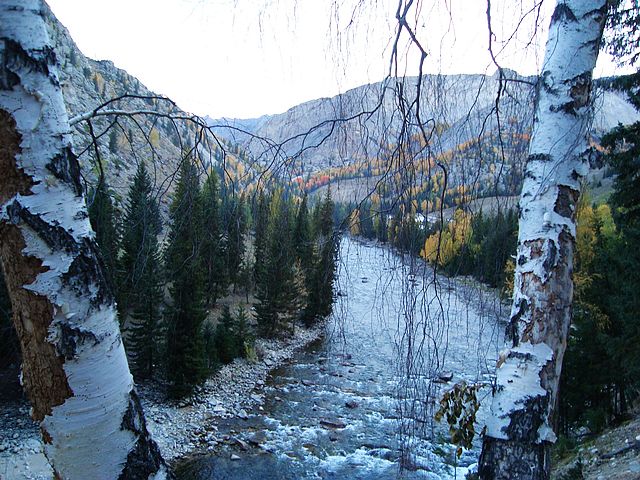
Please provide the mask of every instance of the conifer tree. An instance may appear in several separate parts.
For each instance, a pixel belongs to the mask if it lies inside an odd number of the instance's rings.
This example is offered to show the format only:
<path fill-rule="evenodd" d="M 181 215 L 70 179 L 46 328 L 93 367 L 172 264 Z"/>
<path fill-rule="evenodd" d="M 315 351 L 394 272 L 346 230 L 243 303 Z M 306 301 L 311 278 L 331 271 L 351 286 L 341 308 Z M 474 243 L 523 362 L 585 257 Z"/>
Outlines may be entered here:
<path fill-rule="evenodd" d="M 161 317 L 160 307 L 163 301 L 161 266 L 160 256 L 157 245 L 157 240 L 154 239 L 155 249 L 149 249 L 147 263 L 140 276 L 138 284 L 141 291 L 145 295 L 138 295 L 138 299 L 132 313 L 132 319 L 127 344 L 130 354 L 132 371 L 137 378 L 151 378 L 157 362 L 161 335 L 160 331 Z"/>
<path fill-rule="evenodd" d="M 88 200 L 88 213 L 91 224 L 96 236 L 96 242 L 100 251 L 105 267 L 108 282 L 112 289 L 115 290 L 116 282 L 116 268 L 119 243 L 119 235 L 115 210 L 112 199 L 112 192 L 103 175 L 101 175 L 97 185 L 89 195 Z"/>
<path fill-rule="evenodd" d="M 119 308 L 123 317 L 129 312 L 137 309 L 148 294 L 145 288 L 153 288 L 150 284 L 142 285 L 141 280 L 151 281 L 150 273 L 146 270 L 152 271 L 158 276 L 160 272 L 157 263 L 158 244 L 157 239 L 162 227 L 158 203 L 154 195 L 152 182 L 146 169 L 145 163 L 140 161 L 128 194 L 123 222 L 122 249 L 119 272 L 120 279 Z M 160 278 L 156 278 L 152 283 L 158 283 Z"/>
<path fill-rule="evenodd" d="M 239 276 L 240 268 L 245 252 L 246 214 L 243 196 L 239 198 L 234 194 L 225 189 L 226 193 L 223 197 L 223 218 L 226 241 L 226 267 L 228 274 L 229 280 L 234 286 L 234 293 L 239 280 Z"/>
<path fill-rule="evenodd" d="M 293 242 L 296 258 L 294 276 L 298 293 L 298 309 L 302 311 L 302 317 L 305 323 L 309 323 L 307 305 L 309 290 L 313 287 L 312 283 L 315 261 L 315 257 L 313 249 L 313 241 L 307 201 L 306 191 L 298 209 L 293 235 Z"/>
<path fill-rule="evenodd" d="M 363 203 L 361 207 L 360 212 L 361 235 L 368 239 L 372 239 L 375 238 L 375 233 L 373 221 L 373 210 L 371 202 L 368 201 Z"/>
<path fill-rule="evenodd" d="M 200 247 L 200 253 L 204 276 L 204 290 L 206 305 L 213 306 L 220 297 L 224 295 L 227 283 L 227 273 L 225 261 L 226 254 L 222 238 L 220 211 L 219 185 L 217 173 L 212 170 L 207 176 L 202 189 L 202 215 L 203 219 L 202 232 L 202 241 Z"/>
<path fill-rule="evenodd" d="M 263 192 L 260 192 L 257 203 L 254 218 L 254 249 L 255 253 L 254 272 L 256 286 L 265 267 L 267 238 L 267 231 L 269 216 L 268 209 L 269 201 L 265 196 Z"/>
<path fill-rule="evenodd" d="M 228 305 L 225 305 L 216 330 L 215 337 L 215 347 L 219 360 L 224 364 L 231 363 L 237 355 L 237 342 L 234 333 L 234 320 Z"/>
<path fill-rule="evenodd" d="M 247 354 L 253 343 L 253 336 L 250 328 L 248 315 L 245 309 L 242 305 L 239 305 L 236 312 L 235 318 L 236 344 L 237 355 L 241 357 L 247 357 Z"/>
<path fill-rule="evenodd" d="M 199 181 L 196 167 L 192 160 L 185 159 L 181 169 L 173 202 L 170 209 L 170 217 L 171 223 L 167 249 L 165 255 L 166 269 L 171 286 L 170 291 L 172 303 L 168 317 L 167 336 L 167 376 L 170 383 L 170 394 L 176 398 L 189 394 L 195 385 L 203 381 L 206 373 L 205 364 L 202 325 L 205 315 L 203 307 L 203 278 L 198 250 L 200 245 L 201 235 L 202 210 L 199 192 Z"/>
<path fill-rule="evenodd" d="M 253 289 L 254 285 L 254 263 L 250 257 L 245 254 L 244 258 L 240 267 L 239 273 L 237 279 L 238 285 L 242 287 L 244 291 L 247 303 L 249 303 L 249 296 Z"/>
<path fill-rule="evenodd" d="M 637 346 L 640 341 L 640 327 L 637 320 L 640 303 L 637 293 L 640 288 L 640 257 L 637 247 L 640 237 L 640 122 L 626 126 L 619 125 L 602 138 L 602 145 L 608 149 L 604 159 L 614 174 L 613 191 L 608 205 L 592 206 L 588 196 L 582 196 L 577 212 L 576 257 L 573 275 L 575 286 L 572 322 L 561 380 L 560 423 L 564 433 L 577 424 L 587 426 L 593 434 L 624 413 L 638 394 L 640 382 L 640 354 Z M 612 86 L 627 91 L 630 100 L 638 110 L 640 100 L 635 93 L 640 83 L 640 75 L 636 74 L 615 79 Z"/>
<path fill-rule="evenodd" d="M 218 365 L 220 361 L 218 357 L 216 345 L 216 330 L 213 325 L 209 322 L 205 322 L 203 329 L 203 344 L 205 359 L 206 367 L 208 370 L 212 370 Z"/>
<path fill-rule="evenodd" d="M 160 308 L 163 299 L 162 290 L 162 277 L 158 238 L 161 228 L 161 223 L 158 203 L 153 193 L 152 183 L 144 163 L 140 161 L 130 189 L 126 205 L 123 229 L 121 271 L 122 279 L 121 312 L 131 312 L 132 320 L 128 334 L 125 338 L 133 373 L 138 378 L 148 378 L 153 374 L 154 366 L 158 359 L 159 327 L 161 316 Z"/>
<path fill-rule="evenodd" d="M 297 213 L 293 239 L 296 257 L 300 262 L 306 276 L 311 271 L 313 262 L 313 250 L 311 234 L 311 228 L 307 200 L 307 193 L 305 192 Z"/>
<path fill-rule="evenodd" d="M 292 231 L 291 224 L 290 205 L 284 198 L 282 192 L 277 192 L 272 197 L 269 206 L 268 222 L 261 261 L 256 282 L 258 303 L 256 309 L 259 329 L 264 336 L 271 337 L 292 330 L 293 323 L 298 312 L 296 300 L 299 295 L 295 278 L 295 256 L 291 240 Z"/>
<path fill-rule="evenodd" d="M 333 226 L 333 218 L 334 204 L 331 198 L 330 188 L 321 205 L 317 208 L 316 229 L 315 262 L 310 282 L 308 282 L 308 294 L 307 307 L 304 314 L 304 318 L 307 324 L 312 323 L 317 317 L 325 317 L 331 313 L 333 301 L 333 287 L 336 270 L 337 246 L 337 238 Z"/>
<path fill-rule="evenodd" d="M 248 347 L 252 342 L 251 334 L 249 329 L 247 312 L 242 306 L 238 306 L 235 317 L 231 312 L 229 306 L 225 305 L 217 327 L 215 333 L 215 347 L 217 356 L 220 362 L 224 364 L 230 363 L 236 358 L 246 357 Z"/>

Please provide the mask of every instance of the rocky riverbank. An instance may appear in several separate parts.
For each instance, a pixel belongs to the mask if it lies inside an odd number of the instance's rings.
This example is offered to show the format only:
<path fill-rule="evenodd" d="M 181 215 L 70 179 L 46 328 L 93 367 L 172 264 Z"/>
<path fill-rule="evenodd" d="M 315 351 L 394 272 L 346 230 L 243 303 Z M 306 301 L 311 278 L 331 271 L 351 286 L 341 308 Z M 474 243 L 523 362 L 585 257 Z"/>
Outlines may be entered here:
<path fill-rule="evenodd" d="M 260 405 L 263 400 L 263 389 L 268 373 L 292 358 L 295 353 L 322 336 L 324 329 L 324 323 L 310 329 L 298 327 L 291 338 L 275 340 L 259 339 L 256 343 L 257 361 L 238 359 L 222 368 L 211 377 L 189 398 L 177 403 L 167 401 L 164 391 L 159 384 L 148 384 L 137 386 L 144 407 L 148 426 L 159 446 L 165 459 L 171 464 L 184 456 L 213 450 L 221 443 L 230 439 L 218 436 L 216 425 L 218 419 L 232 417 L 243 418 L 247 416 L 246 410 Z M 22 479 L 37 480 L 52 480 L 52 472 L 43 453 L 42 444 L 37 426 L 29 417 L 29 407 L 24 400 L 17 399 L 4 404 L 0 418 L 0 478 L 4 480 Z"/>
<path fill-rule="evenodd" d="M 640 407 L 637 407 L 634 411 L 630 412 L 627 420 L 616 426 L 607 429 L 599 435 L 585 437 L 567 454 L 555 464 L 552 476 L 552 480 L 572 480 L 576 479 L 591 480 L 640 480 Z"/>
<path fill-rule="evenodd" d="M 263 402 L 263 389 L 268 373 L 292 358 L 295 353 L 320 337 L 323 331 L 323 324 L 311 329 L 297 328 L 293 337 L 279 340 L 258 339 L 256 343 L 257 360 L 253 362 L 243 359 L 238 359 L 222 368 L 213 376 L 191 397 L 176 404 L 167 403 L 163 393 L 153 386 L 142 386 L 140 390 L 148 425 L 166 460 L 171 462 L 185 455 L 216 449 L 217 444 L 228 440 L 217 435 L 216 419 L 232 417 L 246 418 L 248 409 L 258 406 Z"/>

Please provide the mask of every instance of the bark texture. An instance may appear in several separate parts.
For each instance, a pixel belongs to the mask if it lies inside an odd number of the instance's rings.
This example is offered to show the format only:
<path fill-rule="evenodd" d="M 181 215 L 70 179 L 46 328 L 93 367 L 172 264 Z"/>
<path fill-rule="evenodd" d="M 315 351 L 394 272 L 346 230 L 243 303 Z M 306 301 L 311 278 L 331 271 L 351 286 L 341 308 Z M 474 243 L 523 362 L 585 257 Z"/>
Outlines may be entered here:
<path fill-rule="evenodd" d="M 513 346 L 502 352 L 498 361 L 496 385 L 479 465 L 479 474 L 482 479 L 548 479 L 550 474 L 549 449 L 556 439 L 553 429 L 560 375 L 570 322 L 573 291 L 572 272 L 575 237 L 575 216 L 581 180 L 589 169 L 587 135 L 590 119 L 590 99 L 592 72 L 595 66 L 606 17 L 607 0 L 565 0 L 557 3 L 551 22 L 544 63 L 538 84 L 537 101 L 527 165 L 520 203 L 519 235 L 514 293 L 509 332 Z"/>
<path fill-rule="evenodd" d="M 31 401 L 33 418 L 40 422 L 46 454 L 58 478 L 130 479 L 166 478 L 168 472 L 157 446 L 150 437 L 128 367 L 116 316 L 114 299 L 105 279 L 89 222 L 79 177 L 79 165 L 70 148 L 69 124 L 58 81 L 55 53 L 49 42 L 42 13 L 44 5 L 38 0 L 3 0 L 0 4 L 0 188 L 0 255 L 14 312 L 13 319 L 23 352 L 23 385 Z"/>

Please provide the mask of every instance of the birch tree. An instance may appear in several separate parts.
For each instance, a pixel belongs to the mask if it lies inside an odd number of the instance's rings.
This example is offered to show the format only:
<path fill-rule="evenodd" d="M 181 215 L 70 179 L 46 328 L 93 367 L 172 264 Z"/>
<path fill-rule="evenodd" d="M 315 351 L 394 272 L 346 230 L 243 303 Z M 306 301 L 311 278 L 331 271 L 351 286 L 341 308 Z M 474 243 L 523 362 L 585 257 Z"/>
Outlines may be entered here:
<path fill-rule="evenodd" d="M 544 62 L 537 88 L 537 101 L 525 177 L 520 202 L 519 233 L 514 291 L 509 332 L 513 346 L 501 353 L 497 366 L 497 379 L 479 465 L 479 476 L 484 479 L 548 479 L 550 471 L 550 448 L 556 439 L 553 428 L 559 381 L 570 322 L 573 290 L 572 277 L 573 255 L 576 231 L 575 216 L 581 181 L 589 169 L 589 151 L 586 135 L 589 122 L 591 83 L 607 13 L 607 0 L 566 0 L 557 2 L 551 21 Z"/>
<path fill-rule="evenodd" d="M 56 56 L 46 32 L 40 0 L 2 0 L 0 8 L 0 253 L 14 312 L 13 320 L 23 351 L 23 384 L 32 404 L 32 416 L 40 424 L 45 452 L 57 478 L 127 479 L 164 478 L 169 474 L 157 446 L 150 437 L 129 370 L 119 330 L 113 294 L 109 288 L 90 225 L 79 177 L 79 165 L 70 148 L 70 129 L 57 74 Z"/>

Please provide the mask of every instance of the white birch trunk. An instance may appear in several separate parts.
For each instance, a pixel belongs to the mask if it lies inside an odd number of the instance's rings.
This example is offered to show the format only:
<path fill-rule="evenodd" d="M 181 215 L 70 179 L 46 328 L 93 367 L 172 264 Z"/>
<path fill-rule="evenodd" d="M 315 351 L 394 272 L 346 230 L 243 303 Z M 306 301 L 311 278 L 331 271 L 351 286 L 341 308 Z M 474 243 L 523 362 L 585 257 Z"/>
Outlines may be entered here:
<path fill-rule="evenodd" d="M 572 271 L 575 236 L 575 216 L 581 181 L 589 167 L 586 132 L 589 126 L 591 81 L 600 45 L 607 9 L 607 0 L 565 0 L 557 3 L 551 22 L 544 63 L 538 85 L 538 94 L 526 172 L 521 196 L 516 274 L 509 332 L 514 346 L 501 354 L 497 367 L 497 381 L 479 465 L 481 479 L 548 479 L 550 470 L 549 459 L 550 446 L 556 439 L 553 428 L 560 373 L 569 329 L 573 290 Z"/>
<path fill-rule="evenodd" d="M 23 350 L 23 384 L 32 402 L 32 415 L 40 423 L 46 454 L 58 479 L 115 479 L 166 478 L 168 472 L 157 447 L 149 435 L 129 370 L 119 330 L 113 296 L 105 280 L 88 217 L 79 177 L 79 165 L 70 148 L 70 128 L 57 75 L 57 62 L 47 34 L 40 0 L 1 0 L 0 5 L 0 254 L 13 305 L 14 321 Z"/>

